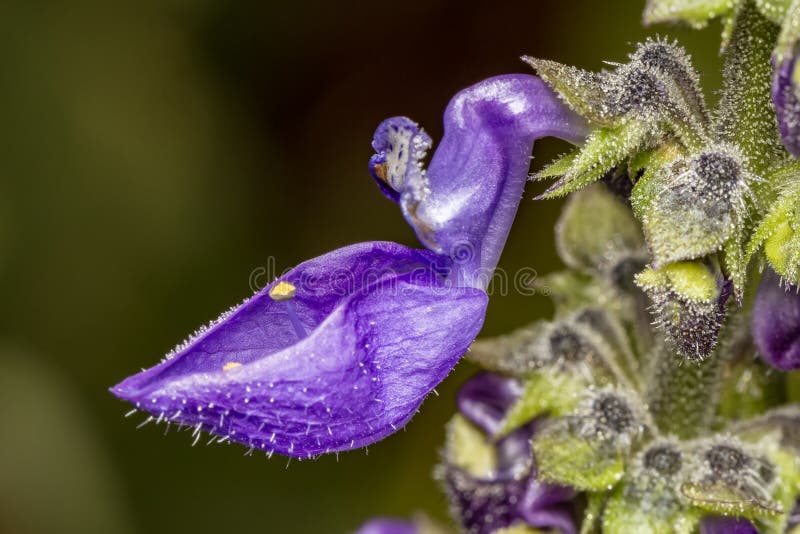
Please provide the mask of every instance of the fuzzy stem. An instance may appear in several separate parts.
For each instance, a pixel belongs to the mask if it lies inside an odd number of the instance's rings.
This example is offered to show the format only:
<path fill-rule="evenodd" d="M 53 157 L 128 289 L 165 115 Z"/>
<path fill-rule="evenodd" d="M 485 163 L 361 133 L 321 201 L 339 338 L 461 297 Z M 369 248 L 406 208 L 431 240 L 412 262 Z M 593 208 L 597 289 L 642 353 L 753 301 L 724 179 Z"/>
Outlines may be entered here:
<path fill-rule="evenodd" d="M 677 436 L 684 439 L 695 437 L 710 427 L 716 406 L 717 390 L 723 359 L 719 347 L 704 360 L 700 362 L 691 361 L 677 354 L 663 345 L 654 351 L 654 363 L 646 394 L 646 401 L 657 426 L 664 434 Z"/>

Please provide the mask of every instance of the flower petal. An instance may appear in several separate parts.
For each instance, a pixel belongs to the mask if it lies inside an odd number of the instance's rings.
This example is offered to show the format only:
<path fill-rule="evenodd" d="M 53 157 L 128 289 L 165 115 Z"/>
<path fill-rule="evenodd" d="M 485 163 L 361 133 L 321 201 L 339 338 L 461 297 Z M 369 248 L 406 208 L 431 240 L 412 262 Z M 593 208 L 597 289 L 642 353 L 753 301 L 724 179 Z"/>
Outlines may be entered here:
<path fill-rule="evenodd" d="M 795 51 L 777 62 L 772 85 L 772 97 L 775 108 L 780 133 L 785 147 L 795 158 L 800 157 L 800 100 L 799 96 L 800 90 L 797 84 L 797 57 Z"/>
<path fill-rule="evenodd" d="M 401 520 L 385 518 L 377 518 L 369 521 L 363 525 L 355 534 L 418 534 L 418 530 L 416 526 L 410 522 Z"/>
<path fill-rule="evenodd" d="M 482 324 L 488 296 L 478 289 L 445 286 L 433 255 L 390 243 L 364 243 L 337 250 L 300 265 L 180 347 L 170 359 L 115 386 L 111 392 L 157 417 L 193 427 L 257 448 L 300 457 L 365 446 L 392 433 L 409 420 L 426 395 L 446 376 L 476 336 Z M 290 302 L 274 300 L 270 292 L 285 281 L 297 289 Z M 293 323 L 291 310 L 309 334 L 300 340 Z"/>
<path fill-rule="evenodd" d="M 459 411 L 472 422 L 489 435 L 493 435 L 500 429 L 500 425 L 509 407 L 518 399 L 522 392 L 522 386 L 519 380 L 501 375 L 496 373 L 482 372 L 468 380 L 460 389 L 457 395 L 457 402 Z"/>
<path fill-rule="evenodd" d="M 759 286 L 753 306 L 751 324 L 753 339 L 762 358 L 773 367 L 783 370 L 791 370 L 800 369 L 800 298 L 797 287 L 789 284 L 782 285 L 778 276 L 770 269 L 764 275 Z"/>
<path fill-rule="evenodd" d="M 378 127 L 373 144 L 376 153 L 370 161 L 370 169 L 386 195 L 399 202 L 406 218 L 427 247 L 454 260 L 460 284 L 483 288 L 487 285 L 504 245 L 527 179 L 533 142 L 541 137 L 554 136 L 578 143 L 587 135 L 585 122 L 566 107 L 545 83 L 535 76 L 514 74 L 489 78 L 458 93 L 448 105 L 444 119 L 444 136 L 433 157 L 427 172 L 422 169 L 421 160 L 431 145 L 430 138 L 411 120 L 401 117 L 388 119 Z"/>

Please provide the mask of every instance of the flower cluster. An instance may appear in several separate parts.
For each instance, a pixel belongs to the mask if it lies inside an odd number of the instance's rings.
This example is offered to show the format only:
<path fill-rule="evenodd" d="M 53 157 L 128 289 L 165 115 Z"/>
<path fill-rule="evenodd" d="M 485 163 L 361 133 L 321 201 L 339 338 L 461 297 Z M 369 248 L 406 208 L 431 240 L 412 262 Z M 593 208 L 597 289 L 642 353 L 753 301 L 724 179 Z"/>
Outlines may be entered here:
<path fill-rule="evenodd" d="M 303 458 L 361 447 L 387 437 L 408 422 L 426 397 L 464 355 L 484 370 L 461 387 L 435 476 L 448 496 L 455 525 L 468 534 L 594 533 L 707 534 L 788 532 L 796 526 L 795 505 L 800 493 L 800 411 L 790 371 L 800 369 L 800 161 L 800 0 L 649 0 L 645 22 L 680 21 L 699 28 L 715 17 L 723 17 L 724 82 L 717 107 L 708 106 L 691 58 L 679 44 L 658 38 L 639 44 L 626 60 L 598 73 L 531 57 L 523 58 L 537 73 L 491 77 L 456 94 L 444 113 L 444 136 L 425 165 L 433 141 L 413 120 L 390 117 L 376 128 L 369 171 L 384 195 L 398 205 L 424 249 L 382 242 L 354 244 L 302 263 L 194 335 L 155 366 L 123 381 L 111 390 L 154 420 L 188 427 L 196 441 L 203 432 L 263 451 Z M 494 339 L 477 339 L 487 306 L 487 286 L 497 265 L 526 184 L 534 141 L 552 135 L 576 146 L 530 178 L 553 181 L 539 199 L 568 196 L 555 227 L 556 249 L 566 268 L 547 277 L 556 314 Z M 421 516 L 412 522 L 379 518 L 364 524 L 359 534 L 432 534 L 450 531 Z"/>

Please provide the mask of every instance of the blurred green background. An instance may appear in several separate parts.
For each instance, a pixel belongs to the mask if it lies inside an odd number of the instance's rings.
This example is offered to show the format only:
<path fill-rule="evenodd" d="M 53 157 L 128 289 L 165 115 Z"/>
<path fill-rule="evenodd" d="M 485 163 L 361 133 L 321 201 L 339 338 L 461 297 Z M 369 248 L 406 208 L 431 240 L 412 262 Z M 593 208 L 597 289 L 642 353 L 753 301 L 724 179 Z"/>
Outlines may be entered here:
<path fill-rule="evenodd" d="M 303 463 L 244 456 L 241 446 L 190 446 L 188 433 L 162 436 L 164 426 L 134 429 L 140 418 L 123 419 L 128 407 L 107 393 L 107 387 L 158 359 L 184 336 L 248 294 L 250 273 L 274 257 L 279 270 L 342 245 L 376 239 L 415 243 L 397 208 L 381 197 L 365 169 L 373 128 L 387 115 L 406 114 L 421 122 L 436 140 L 441 134 L 441 112 L 454 91 L 490 75 L 527 69 L 517 58 L 526 53 L 599 70 L 603 60 L 620 61 L 645 35 L 676 35 L 691 50 L 711 96 L 718 85 L 718 24 L 701 32 L 639 26 L 643 0 L 603 2 L 588 0 L 479 2 L 273 2 L 199 0 L 50 2 L 0 1 L 0 294 L 0 533 L 229 533 L 346 533 L 372 514 L 408 515 L 419 509 L 445 519 L 447 505 L 430 477 L 457 386 L 474 370 L 462 363 L 404 431 L 369 449 Z M 531 201 L 535 184 L 526 196 L 501 264 L 505 268 L 532 267 L 542 274 L 558 268 L 551 233 L 560 203 Z M 483 334 L 497 334 L 551 312 L 547 298 L 512 294 L 493 297 Z M 559 142 L 541 142 L 533 166 L 542 164 L 565 148 Z"/>

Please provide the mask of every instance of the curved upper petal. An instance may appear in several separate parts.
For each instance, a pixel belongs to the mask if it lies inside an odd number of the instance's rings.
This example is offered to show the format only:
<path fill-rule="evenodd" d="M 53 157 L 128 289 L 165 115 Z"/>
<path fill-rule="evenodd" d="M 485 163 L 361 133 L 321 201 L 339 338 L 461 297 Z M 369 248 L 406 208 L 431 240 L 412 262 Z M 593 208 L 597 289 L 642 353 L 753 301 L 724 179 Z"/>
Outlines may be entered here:
<path fill-rule="evenodd" d="M 562 103 L 556 94 L 534 75 L 513 74 L 489 78 L 461 91 L 450 102 L 444 115 L 444 135 L 426 172 L 420 163 L 431 145 L 430 138 L 410 119 L 399 117 L 388 119 L 378 127 L 372 144 L 376 152 L 370 161 L 370 169 L 386 195 L 399 202 L 406 218 L 427 248 L 454 259 L 454 267 L 460 284 L 485 288 L 497 263 L 515 215 L 527 179 L 533 142 L 542 137 L 553 136 L 576 142 L 582 140 L 588 131 L 585 122 Z"/>
<path fill-rule="evenodd" d="M 391 434 L 410 419 L 427 394 L 446 376 L 476 336 L 482 324 L 488 296 L 473 288 L 451 287 L 439 276 L 439 257 L 395 244 L 376 242 L 349 246 L 303 263 L 227 314 L 175 351 L 169 359 L 112 387 L 113 394 L 160 418 L 201 429 L 250 446 L 293 456 L 307 456 L 364 446 Z M 297 288 L 293 299 L 278 302 L 269 295 L 272 289 L 285 281 Z M 291 319 L 292 312 L 308 333 L 301 340 Z"/>
<path fill-rule="evenodd" d="M 760 284 L 754 301 L 751 320 L 752 336 L 760 354 L 765 361 L 774 367 L 783 370 L 800 369 L 800 297 L 797 287 L 781 283 L 780 278 L 770 269 L 765 272 Z"/>

